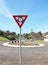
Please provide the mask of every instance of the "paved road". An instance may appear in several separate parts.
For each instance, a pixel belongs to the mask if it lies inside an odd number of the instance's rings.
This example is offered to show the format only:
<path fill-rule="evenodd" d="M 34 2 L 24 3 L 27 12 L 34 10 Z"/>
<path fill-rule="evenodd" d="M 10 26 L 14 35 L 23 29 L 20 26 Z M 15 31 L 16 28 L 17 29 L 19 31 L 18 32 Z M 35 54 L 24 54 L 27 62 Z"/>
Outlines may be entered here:
<path fill-rule="evenodd" d="M 22 65 L 48 65 L 48 48 L 47 43 L 45 47 L 37 48 L 22 48 Z M 19 48 L 13 48 L 2 46 L 2 42 L 0 42 L 0 65 L 19 65 Z"/>

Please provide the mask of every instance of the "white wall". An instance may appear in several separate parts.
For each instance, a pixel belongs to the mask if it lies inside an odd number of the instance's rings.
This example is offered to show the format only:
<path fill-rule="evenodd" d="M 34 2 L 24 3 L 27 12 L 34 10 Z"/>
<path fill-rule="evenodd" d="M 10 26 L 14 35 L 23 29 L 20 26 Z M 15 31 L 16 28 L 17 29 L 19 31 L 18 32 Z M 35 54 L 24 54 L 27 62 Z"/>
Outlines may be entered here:
<path fill-rule="evenodd" d="M 43 40 L 48 42 L 48 39 L 45 39 Z"/>

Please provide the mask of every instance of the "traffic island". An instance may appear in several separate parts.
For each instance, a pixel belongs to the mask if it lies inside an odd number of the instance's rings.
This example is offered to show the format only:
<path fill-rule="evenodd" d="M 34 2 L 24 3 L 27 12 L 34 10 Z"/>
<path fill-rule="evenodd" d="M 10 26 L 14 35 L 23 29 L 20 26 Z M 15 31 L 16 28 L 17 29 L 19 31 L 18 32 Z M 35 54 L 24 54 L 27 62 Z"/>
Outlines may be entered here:
<path fill-rule="evenodd" d="M 21 47 L 42 47 L 46 45 L 43 44 L 21 44 Z M 10 47 L 20 47 L 20 45 L 18 44 L 13 44 L 12 42 L 12 44 L 9 42 L 5 42 L 7 43 L 3 43 L 2 45 Z"/>

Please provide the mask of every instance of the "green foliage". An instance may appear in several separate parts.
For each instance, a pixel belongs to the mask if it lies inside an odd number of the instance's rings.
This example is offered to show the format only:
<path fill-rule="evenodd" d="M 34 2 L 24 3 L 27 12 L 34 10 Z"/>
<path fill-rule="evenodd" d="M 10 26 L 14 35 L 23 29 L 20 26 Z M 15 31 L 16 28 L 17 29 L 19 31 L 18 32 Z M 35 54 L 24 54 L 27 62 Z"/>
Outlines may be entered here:
<path fill-rule="evenodd" d="M 16 38 L 16 33 L 15 32 L 11 32 L 8 30 L 5 32 L 1 30 L 0 31 L 0 36 L 4 37 L 10 40 L 15 40 Z"/>
<path fill-rule="evenodd" d="M 27 34 L 24 34 L 25 38 L 29 39 L 29 34 L 25 33 Z"/>
<path fill-rule="evenodd" d="M 41 36 L 39 37 L 42 37 L 42 33 L 40 32 L 37 33 Z"/>
<path fill-rule="evenodd" d="M 36 40 L 34 41 L 38 43 L 39 41 L 41 43 L 46 41 L 42 40 Z"/>
<path fill-rule="evenodd" d="M 8 38 L 10 40 L 15 40 L 15 37 L 10 35 L 5 38 Z"/>

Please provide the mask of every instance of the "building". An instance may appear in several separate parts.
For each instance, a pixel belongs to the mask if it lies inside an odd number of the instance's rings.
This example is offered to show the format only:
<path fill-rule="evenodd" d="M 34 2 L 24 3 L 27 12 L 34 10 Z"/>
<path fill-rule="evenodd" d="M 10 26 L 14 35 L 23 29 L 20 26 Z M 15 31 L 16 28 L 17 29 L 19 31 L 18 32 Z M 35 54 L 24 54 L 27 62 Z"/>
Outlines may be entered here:
<path fill-rule="evenodd" d="M 48 43 L 48 34 L 44 36 L 44 41 L 47 41 Z"/>

